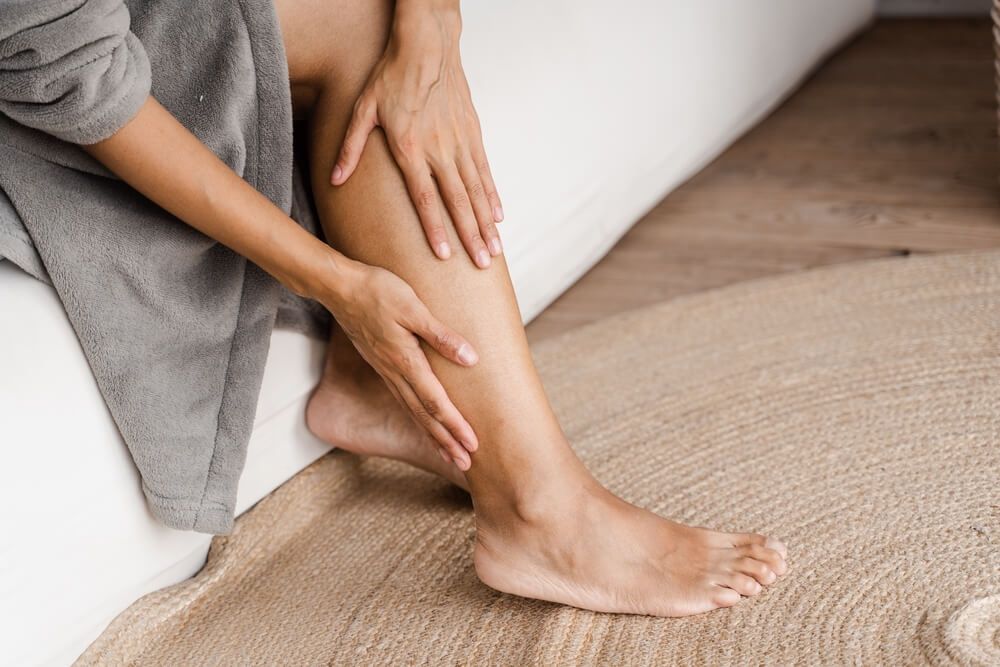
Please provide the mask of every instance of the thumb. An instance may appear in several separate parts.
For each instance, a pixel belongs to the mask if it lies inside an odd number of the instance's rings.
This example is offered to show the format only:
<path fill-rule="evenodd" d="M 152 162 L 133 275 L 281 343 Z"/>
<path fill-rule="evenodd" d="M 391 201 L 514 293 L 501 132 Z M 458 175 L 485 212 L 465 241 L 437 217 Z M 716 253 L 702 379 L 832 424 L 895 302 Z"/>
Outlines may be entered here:
<path fill-rule="evenodd" d="M 331 185 L 341 185 L 349 178 L 358 164 L 369 134 L 376 127 L 377 121 L 376 106 L 367 94 L 362 94 L 356 104 L 336 163 L 332 171 L 331 180 Z"/>
<path fill-rule="evenodd" d="M 445 358 L 464 366 L 472 366 L 479 362 L 479 356 L 470 343 L 455 331 L 438 320 L 424 308 L 417 321 L 414 332 Z"/>

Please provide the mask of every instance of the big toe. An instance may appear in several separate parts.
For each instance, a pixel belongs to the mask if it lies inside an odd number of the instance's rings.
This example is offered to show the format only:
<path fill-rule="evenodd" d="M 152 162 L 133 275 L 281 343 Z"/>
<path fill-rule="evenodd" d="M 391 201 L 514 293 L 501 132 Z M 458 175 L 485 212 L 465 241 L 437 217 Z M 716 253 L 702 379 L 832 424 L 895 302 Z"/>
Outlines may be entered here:
<path fill-rule="evenodd" d="M 787 559 L 787 549 L 783 542 L 775 538 L 769 537 L 766 538 L 764 546 L 776 552 L 781 555 L 782 559 Z"/>
<path fill-rule="evenodd" d="M 755 533 L 733 534 L 731 543 L 735 546 L 758 546 L 766 548 L 778 554 L 783 560 L 787 560 L 787 549 L 783 542 L 775 538 Z"/>

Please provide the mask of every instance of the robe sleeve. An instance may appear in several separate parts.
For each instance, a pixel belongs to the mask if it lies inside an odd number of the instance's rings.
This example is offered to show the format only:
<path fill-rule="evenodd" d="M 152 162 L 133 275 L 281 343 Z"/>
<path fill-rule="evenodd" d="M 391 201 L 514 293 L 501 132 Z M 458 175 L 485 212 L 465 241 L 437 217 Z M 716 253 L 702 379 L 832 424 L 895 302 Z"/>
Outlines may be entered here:
<path fill-rule="evenodd" d="M 43 131 L 65 141 L 78 144 L 93 144 L 109 137 L 134 117 L 149 94 L 151 80 L 149 62 L 143 46 L 130 30 L 130 14 L 122 0 L 1 0 L 0 5 L 0 112 L 23 125 Z"/>

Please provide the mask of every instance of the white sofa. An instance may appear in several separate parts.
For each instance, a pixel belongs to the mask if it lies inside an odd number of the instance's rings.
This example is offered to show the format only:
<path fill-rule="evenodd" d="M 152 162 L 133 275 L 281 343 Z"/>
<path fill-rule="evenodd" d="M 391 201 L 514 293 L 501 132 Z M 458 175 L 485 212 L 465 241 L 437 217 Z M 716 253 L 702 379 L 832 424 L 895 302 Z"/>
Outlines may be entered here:
<path fill-rule="evenodd" d="M 716 0 L 712 1 L 646 0 L 612 3 L 595 0 L 514 0 L 501 3 L 466 3 L 463 54 L 507 216 L 501 232 L 525 320 L 529 320 L 591 267 L 643 213 L 717 154 L 781 100 L 828 53 L 871 20 L 874 0 Z M 137 475 L 53 290 L 0 260 L 0 596 L 0 663 L 15 665 L 68 665 L 118 613 L 143 594 L 192 576 L 204 561 L 211 536 L 172 530 L 156 524 L 146 510 Z M 240 513 L 328 450 L 304 429 L 301 409 L 321 369 L 322 345 L 296 334 L 277 330 L 274 335 L 239 498 Z"/>

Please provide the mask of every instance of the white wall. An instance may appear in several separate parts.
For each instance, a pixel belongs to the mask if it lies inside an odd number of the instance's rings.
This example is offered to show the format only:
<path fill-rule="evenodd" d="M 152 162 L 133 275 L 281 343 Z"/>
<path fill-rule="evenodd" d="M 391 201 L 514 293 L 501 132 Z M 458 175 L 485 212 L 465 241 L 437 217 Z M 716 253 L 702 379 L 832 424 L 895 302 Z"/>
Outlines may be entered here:
<path fill-rule="evenodd" d="M 879 15 L 896 16 L 968 16 L 987 15 L 992 7 L 992 0 L 878 0 L 878 11 Z"/>

